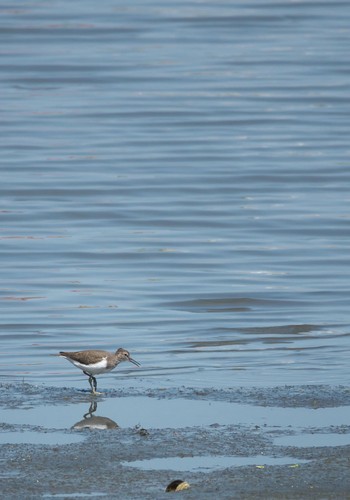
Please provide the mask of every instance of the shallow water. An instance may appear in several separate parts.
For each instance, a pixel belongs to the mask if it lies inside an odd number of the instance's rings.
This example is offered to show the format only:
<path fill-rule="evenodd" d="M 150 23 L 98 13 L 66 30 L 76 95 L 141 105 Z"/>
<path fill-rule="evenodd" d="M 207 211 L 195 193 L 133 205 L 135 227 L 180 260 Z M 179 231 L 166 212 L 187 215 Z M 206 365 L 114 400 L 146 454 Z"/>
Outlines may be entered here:
<path fill-rule="evenodd" d="M 156 459 L 133 461 L 135 462 L 123 462 L 122 465 L 147 470 L 172 470 L 186 472 L 190 471 L 197 472 L 210 472 L 214 470 L 232 467 L 238 467 L 249 466 L 262 467 L 270 465 L 287 465 L 294 464 L 295 460 L 291 457 L 280 457 L 258 456 L 253 457 L 215 456 L 179 457 L 156 458 Z M 306 463 L 306 460 L 301 460 L 300 463 Z"/>
<path fill-rule="evenodd" d="M 327 429 L 346 427 L 350 419 L 350 406 L 327 408 L 296 408 L 270 407 L 220 401 L 212 401 L 181 399 L 158 399 L 139 396 L 137 397 L 109 398 L 99 402 L 75 400 L 68 402 L 68 398 L 58 406 L 54 404 L 37 405 L 38 403 L 15 407 L 11 404 L 9 408 L 0 410 L 0 421 L 3 425 L 20 426 L 10 432 L 0 432 L 0 443 L 6 443 L 10 434 L 14 436 L 19 433 L 19 440 L 21 435 L 24 443 L 27 435 L 31 438 L 35 431 L 48 433 L 44 439 L 56 443 L 59 436 L 68 443 L 70 435 L 59 435 L 56 431 L 91 429 L 110 430 L 134 428 L 153 429 L 182 429 L 180 428 L 234 426 L 258 430 L 262 429 L 283 432 L 293 429 L 296 435 L 276 439 L 276 445 L 306 446 L 312 436 L 312 446 L 334 446 L 347 444 L 349 435 L 326 434 Z M 311 434 L 315 428 L 324 431 Z M 324 444 L 326 435 L 329 443 Z M 334 441 L 330 438 L 335 435 Z"/>
<path fill-rule="evenodd" d="M 316 426 L 322 427 L 347 425 L 350 420 L 350 406 L 312 409 L 306 408 L 287 408 L 265 407 L 235 403 L 199 401 L 183 399 L 169 400 L 158 400 L 153 398 L 129 397 L 121 400 L 107 400 L 97 404 L 96 414 L 106 416 L 117 422 L 120 427 L 133 427 L 139 425 L 148 428 L 179 428 L 196 426 L 221 425 L 234 425 L 291 427 L 302 428 Z M 73 425 L 75 419 L 81 418 L 89 411 L 89 403 L 78 403 L 62 407 L 58 411 L 57 407 L 48 405 L 43 407 L 15 411 L 12 409 L 8 411 L 12 423 L 23 424 L 39 425 L 61 429 Z M 0 411 L 3 422 L 7 410 Z"/>
<path fill-rule="evenodd" d="M 304 433 L 296 436 L 292 435 L 279 437 L 274 440 L 274 444 L 281 446 L 304 447 L 346 446 L 350 445 L 350 434 L 345 434 L 324 433 L 325 434 L 316 433 L 310 434 Z"/>
<path fill-rule="evenodd" d="M 21 444 L 52 445 L 64 445 L 72 443 L 81 442 L 84 438 L 81 436 L 77 436 L 67 435 L 60 433 L 44 432 L 46 433 L 26 430 L 20 430 L 22 431 L 0 432 L 0 440 L 1 444 Z"/>
<path fill-rule="evenodd" d="M 86 377 L 62 359 L 49 356 L 61 350 L 127 347 L 142 365 L 140 369 L 124 365 L 98 381 L 100 389 L 121 385 L 154 386 L 215 386 L 320 383 L 339 384 L 348 380 L 350 255 L 349 248 L 349 74 L 348 68 L 350 4 L 346 2 L 278 2 L 270 0 L 228 2 L 154 1 L 126 3 L 59 0 L 53 3 L 28 3 L 16 0 L 2 9 L 0 24 L 2 115 L 0 126 L 0 255 L 2 266 L 0 297 L 0 379 L 88 388 Z"/>

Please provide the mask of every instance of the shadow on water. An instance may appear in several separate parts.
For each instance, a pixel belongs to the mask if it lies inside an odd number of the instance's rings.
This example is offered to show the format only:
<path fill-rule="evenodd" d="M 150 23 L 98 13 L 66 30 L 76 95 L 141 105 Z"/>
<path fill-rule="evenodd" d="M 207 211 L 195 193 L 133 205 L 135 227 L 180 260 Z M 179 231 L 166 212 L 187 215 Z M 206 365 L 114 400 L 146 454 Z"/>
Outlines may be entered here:
<path fill-rule="evenodd" d="M 97 401 L 92 401 L 89 408 L 88 412 L 84 414 L 83 419 L 73 425 L 71 429 L 83 429 L 87 428 L 92 429 L 99 429 L 103 430 L 110 429 L 115 429 L 119 427 L 116 422 L 107 417 L 99 416 L 94 415 L 97 409 Z"/>

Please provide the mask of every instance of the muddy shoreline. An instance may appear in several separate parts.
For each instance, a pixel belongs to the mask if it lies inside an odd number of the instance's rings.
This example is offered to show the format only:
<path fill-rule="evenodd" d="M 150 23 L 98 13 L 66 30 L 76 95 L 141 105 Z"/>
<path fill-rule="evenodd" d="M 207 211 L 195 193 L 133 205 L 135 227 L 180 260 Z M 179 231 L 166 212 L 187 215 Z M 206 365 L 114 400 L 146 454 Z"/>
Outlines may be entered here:
<path fill-rule="evenodd" d="M 214 422 L 207 426 L 193 426 L 182 428 L 142 428 L 138 426 L 127 428 L 111 427 L 107 431 L 96 428 L 62 429 L 68 438 L 79 434 L 81 441 L 62 445 L 48 445 L 21 443 L 0 445 L 2 466 L 0 476 L 1 491 L 4 498 L 127 498 L 162 499 L 174 494 L 178 497 L 211 499 L 215 496 L 219 498 L 348 498 L 350 491 L 349 467 L 350 463 L 350 445 L 316 447 L 278 446 L 273 442 L 276 436 L 292 435 L 296 432 L 293 427 L 238 425 L 220 425 Z M 177 390 L 149 390 L 107 391 L 103 398 L 123 398 L 130 395 L 169 400 L 179 398 L 193 400 L 227 401 L 259 406 L 302 408 L 341 408 L 350 405 L 350 390 L 344 386 L 316 386 L 289 386 L 270 388 L 235 388 L 227 390 L 181 388 Z M 228 467 L 209 472 L 162 470 L 143 470 L 130 465 L 134 461 L 173 457 L 192 457 L 196 456 L 232 456 L 245 458 L 251 456 L 263 456 L 276 458 L 292 457 L 292 463 L 283 465 L 247 466 Z M 26 384 L 2 384 L 0 393 L 1 409 L 13 410 L 57 404 L 57 411 L 62 411 L 76 400 L 91 401 L 88 392 Z M 7 423 L 0 423 L 0 432 L 19 432 L 54 433 L 58 430 L 40 426 Z M 347 436 L 350 432 L 350 425 L 318 427 L 316 421 L 311 432 Z M 190 489 L 177 493 L 165 493 L 166 485 L 174 479 L 182 479 L 190 483 Z"/>

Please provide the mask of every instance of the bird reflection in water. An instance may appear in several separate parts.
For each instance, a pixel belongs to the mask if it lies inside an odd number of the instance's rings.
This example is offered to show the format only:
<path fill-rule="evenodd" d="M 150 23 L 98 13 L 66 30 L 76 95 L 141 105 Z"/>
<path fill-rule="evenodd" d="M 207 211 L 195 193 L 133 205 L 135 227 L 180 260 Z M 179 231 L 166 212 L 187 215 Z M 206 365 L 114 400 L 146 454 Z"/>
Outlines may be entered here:
<path fill-rule="evenodd" d="M 83 415 L 83 419 L 78 422 L 72 426 L 72 429 L 77 429 L 77 430 L 89 428 L 90 429 L 98 429 L 102 430 L 111 429 L 115 429 L 119 427 L 116 422 L 107 417 L 97 416 L 93 415 L 97 408 L 97 401 L 92 401 L 89 408 L 88 412 Z"/>

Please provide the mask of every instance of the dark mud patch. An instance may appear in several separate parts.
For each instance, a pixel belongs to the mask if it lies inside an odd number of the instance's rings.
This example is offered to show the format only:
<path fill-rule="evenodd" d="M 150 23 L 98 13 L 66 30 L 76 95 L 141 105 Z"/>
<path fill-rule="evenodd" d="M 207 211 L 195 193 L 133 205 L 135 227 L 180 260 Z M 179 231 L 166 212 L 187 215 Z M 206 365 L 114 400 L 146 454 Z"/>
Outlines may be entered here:
<path fill-rule="evenodd" d="M 286 385 L 273 387 L 233 387 L 229 389 L 202 388 L 200 389 L 187 387 L 171 388 L 144 389 L 134 388 L 105 390 L 100 398 L 120 398 L 134 396 L 143 396 L 168 399 L 183 398 L 194 400 L 218 401 L 265 406 L 291 408 L 301 407 L 306 408 L 328 408 L 342 406 L 350 406 L 350 386 L 310 385 L 294 386 Z M 39 404 L 69 404 L 78 398 L 82 401 L 91 401 L 90 390 L 80 390 L 72 388 L 59 388 L 40 385 L 33 385 L 25 383 L 15 384 L 0 384 L 0 402 L 3 407 L 16 407 L 20 406 L 29 407 Z"/>

